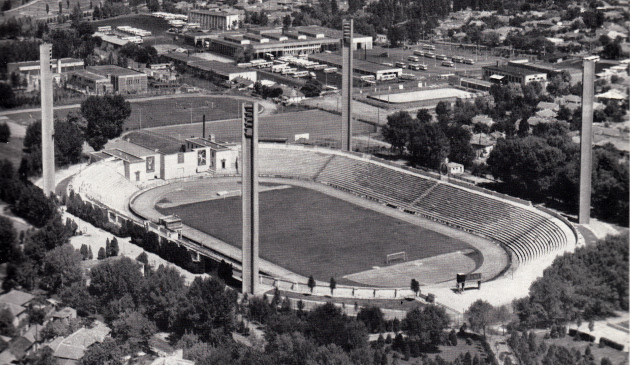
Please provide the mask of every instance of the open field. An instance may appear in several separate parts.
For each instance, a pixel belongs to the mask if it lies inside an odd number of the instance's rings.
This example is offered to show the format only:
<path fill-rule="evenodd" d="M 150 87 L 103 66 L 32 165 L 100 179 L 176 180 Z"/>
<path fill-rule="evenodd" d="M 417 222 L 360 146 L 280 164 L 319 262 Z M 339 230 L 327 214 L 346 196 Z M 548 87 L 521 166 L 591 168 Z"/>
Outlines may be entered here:
<path fill-rule="evenodd" d="M 12 9 L 6 12 L 2 15 L 0 15 L 0 21 L 13 17 L 29 16 L 36 19 L 41 18 L 45 18 L 59 13 L 59 0 L 39 0 L 29 1 L 22 6 L 20 1 L 4 0 L 12 2 Z M 69 8 L 66 1 L 62 1 L 62 14 L 69 14 L 75 5 L 79 3 L 82 10 L 88 10 L 91 2 L 93 5 L 98 3 L 97 1 L 89 0 L 71 0 Z M 46 13 L 46 3 L 49 7 L 49 14 Z"/>
<path fill-rule="evenodd" d="M 341 132 L 340 116 L 320 110 L 305 111 L 277 114 L 259 118 L 259 128 L 260 138 L 288 138 L 292 142 L 296 134 L 309 133 L 310 140 L 320 140 L 329 139 L 333 141 L 339 141 Z M 217 139 L 225 141 L 240 141 L 242 132 L 240 119 L 222 120 L 206 122 L 206 133 L 215 135 Z M 166 127 L 154 128 L 150 131 L 178 139 L 188 138 L 192 136 L 200 136 L 202 131 L 202 123 L 198 122 L 193 124 L 174 125 Z M 374 133 L 374 126 L 357 121 L 354 125 L 354 134 Z M 237 117 L 228 113 L 223 114 L 225 119 Z M 187 123 L 186 118 L 179 123 Z"/>
<path fill-rule="evenodd" d="M 385 266 L 385 255 L 406 250 L 409 261 L 472 248 L 464 242 L 430 230 L 350 203 L 313 190 L 297 187 L 268 191 L 260 194 L 260 253 L 262 258 L 305 276 L 313 275 L 316 279 L 324 280 L 370 269 L 376 266 Z M 178 214 L 187 225 L 205 232 L 236 247 L 241 246 L 241 197 L 231 197 L 183 205 L 166 209 L 157 208 L 162 214 Z"/>
<path fill-rule="evenodd" d="M 188 96 L 138 101 L 131 99 L 132 112 L 129 118 L 125 121 L 124 130 L 131 130 L 141 128 L 154 127 L 186 123 L 190 123 L 192 113 L 192 122 L 200 122 L 204 113 L 207 120 L 225 119 L 238 117 L 242 100 L 226 98 L 214 98 L 210 96 L 197 96 Z M 11 120 L 23 125 L 28 125 L 34 120 L 41 118 L 41 111 L 25 111 L 7 115 Z M 79 106 L 61 109 L 55 108 L 54 113 L 55 118 L 64 118 L 70 112 L 79 112 Z"/>

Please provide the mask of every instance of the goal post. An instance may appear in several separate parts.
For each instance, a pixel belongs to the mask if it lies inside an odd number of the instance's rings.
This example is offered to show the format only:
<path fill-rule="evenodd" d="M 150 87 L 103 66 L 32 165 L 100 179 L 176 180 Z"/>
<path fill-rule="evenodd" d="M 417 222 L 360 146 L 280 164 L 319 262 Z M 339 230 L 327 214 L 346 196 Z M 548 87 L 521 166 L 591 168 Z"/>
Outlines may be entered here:
<path fill-rule="evenodd" d="M 386 263 L 389 264 L 394 261 L 402 260 L 403 261 L 407 261 L 407 256 L 406 251 L 401 251 L 403 252 L 391 253 L 393 254 L 388 254 L 386 258 Z"/>

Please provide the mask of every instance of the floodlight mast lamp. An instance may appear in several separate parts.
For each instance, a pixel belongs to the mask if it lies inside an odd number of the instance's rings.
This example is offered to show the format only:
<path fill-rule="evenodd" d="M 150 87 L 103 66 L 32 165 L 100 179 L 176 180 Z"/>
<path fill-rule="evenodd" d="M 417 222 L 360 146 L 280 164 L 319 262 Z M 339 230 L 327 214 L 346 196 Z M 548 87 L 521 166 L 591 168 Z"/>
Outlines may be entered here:
<path fill-rule="evenodd" d="M 242 109 L 243 132 L 242 141 L 242 212 L 243 218 L 242 235 L 243 239 L 242 244 L 242 292 L 251 295 L 256 294 L 258 280 L 259 242 L 259 212 L 258 189 L 258 103 L 251 104 L 243 104 Z"/>
<path fill-rule="evenodd" d="M 579 224 L 589 224 L 590 220 L 591 200 L 592 148 L 592 126 L 593 122 L 594 88 L 595 64 L 600 58 L 596 56 L 592 56 L 583 58 L 583 84 L 582 107 L 582 122 L 580 140 L 581 149 L 580 158 L 580 180 L 579 203 L 579 213 L 578 220 Z"/>
<path fill-rule="evenodd" d="M 342 134 L 341 149 L 344 151 L 352 151 L 352 92 L 353 82 L 352 78 L 353 68 L 353 59 L 352 55 L 353 39 L 353 19 L 344 19 L 342 26 L 342 85 Z"/>
<path fill-rule="evenodd" d="M 42 162 L 43 184 L 43 193 L 47 196 L 54 192 L 55 185 L 54 136 L 53 105 L 53 85 L 51 65 L 52 55 L 52 44 L 45 43 L 40 45 L 40 79 L 41 83 L 40 87 L 41 95 L 41 116 L 42 138 Z"/>

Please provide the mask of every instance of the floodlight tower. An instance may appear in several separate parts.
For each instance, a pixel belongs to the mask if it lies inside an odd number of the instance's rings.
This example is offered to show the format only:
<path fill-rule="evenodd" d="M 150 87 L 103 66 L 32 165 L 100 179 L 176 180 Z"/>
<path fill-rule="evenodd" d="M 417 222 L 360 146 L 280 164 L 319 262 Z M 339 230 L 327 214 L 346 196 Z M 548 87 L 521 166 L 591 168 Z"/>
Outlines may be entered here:
<path fill-rule="evenodd" d="M 341 42 L 342 50 L 342 134 L 341 149 L 344 151 L 352 151 L 352 93 L 353 81 L 352 77 L 353 71 L 353 59 L 352 55 L 353 37 L 353 19 L 344 19 L 342 25 L 342 38 Z"/>
<path fill-rule="evenodd" d="M 591 56 L 583 59 L 583 84 L 582 107 L 582 121 L 580 141 L 581 146 L 580 163 L 580 184 L 579 211 L 578 224 L 588 224 L 590 221 L 591 197 L 592 151 L 592 132 L 593 114 L 594 92 L 594 82 L 595 64 L 600 58 L 596 56 Z"/>
<path fill-rule="evenodd" d="M 258 186 L 258 103 L 251 104 L 243 104 L 242 109 L 243 130 L 242 143 L 242 159 L 243 163 L 242 172 L 242 252 L 242 293 L 252 295 L 256 293 L 258 279 L 259 241 L 259 211 Z"/>
<path fill-rule="evenodd" d="M 55 184 L 54 135 L 53 108 L 53 95 L 52 72 L 51 68 L 52 44 L 45 43 L 40 45 L 40 70 L 41 112 L 42 142 L 43 189 L 43 193 L 47 196 L 54 192 Z"/>

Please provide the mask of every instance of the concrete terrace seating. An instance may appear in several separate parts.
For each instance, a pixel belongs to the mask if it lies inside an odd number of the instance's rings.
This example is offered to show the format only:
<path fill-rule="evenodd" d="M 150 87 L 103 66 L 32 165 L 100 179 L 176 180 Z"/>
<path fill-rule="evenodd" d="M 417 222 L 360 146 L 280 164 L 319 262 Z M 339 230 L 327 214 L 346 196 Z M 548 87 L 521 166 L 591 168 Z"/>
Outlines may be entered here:
<path fill-rule="evenodd" d="M 331 158 L 332 156 L 325 154 L 312 151 L 306 151 L 287 149 L 259 148 L 259 175 L 279 175 L 289 177 L 308 179 L 313 179 Z"/>
<path fill-rule="evenodd" d="M 114 167 L 103 161 L 103 162 L 92 164 L 74 177 L 71 184 L 73 189 L 82 196 L 95 200 L 112 208 L 123 212 L 128 211 L 128 198 L 139 190 L 136 186 L 122 175 L 117 172 Z"/>
<path fill-rule="evenodd" d="M 366 161 L 356 160 L 341 156 L 335 156 L 319 175 L 315 181 L 340 186 L 349 190 L 388 202 L 397 206 L 410 204 L 437 182 Z"/>
<path fill-rule="evenodd" d="M 270 175 L 309 179 L 347 191 L 359 196 L 410 211 L 414 211 L 456 227 L 485 237 L 501 243 L 512 251 L 516 260 L 522 264 L 550 253 L 567 245 L 568 241 L 567 232 L 552 218 L 546 214 L 521 205 L 413 174 L 371 161 L 350 155 L 298 148 L 287 147 L 260 148 L 262 158 L 260 170 L 261 175 Z"/>
<path fill-rule="evenodd" d="M 568 239 L 562 230 L 549 219 L 524 208 L 497 199 L 474 193 L 445 184 L 440 184 L 416 203 L 415 207 L 429 214 L 437 216 L 502 243 L 514 252 L 519 261 L 524 262 L 537 258 L 565 245 Z"/>

